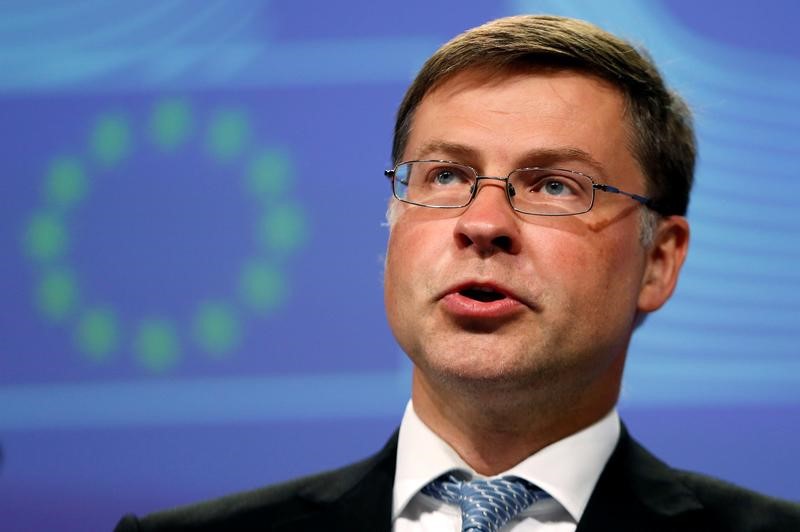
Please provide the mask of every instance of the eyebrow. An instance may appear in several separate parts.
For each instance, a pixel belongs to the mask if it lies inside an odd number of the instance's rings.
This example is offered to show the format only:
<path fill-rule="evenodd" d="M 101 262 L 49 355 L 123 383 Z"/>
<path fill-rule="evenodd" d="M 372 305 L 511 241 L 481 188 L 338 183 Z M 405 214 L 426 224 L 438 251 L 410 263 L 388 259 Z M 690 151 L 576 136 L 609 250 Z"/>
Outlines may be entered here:
<path fill-rule="evenodd" d="M 580 162 L 588 165 L 600 172 L 600 177 L 606 175 L 603 164 L 598 161 L 587 152 L 577 147 L 566 146 L 554 148 L 538 148 L 530 150 L 517 159 L 519 165 L 518 168 L 539 166 L 546 167 L 551 165 L 572 162 Z M 417 156 L 421 159 L 437 156 L 457 159 L 453 162 L 463 162 L 467 164 L 477 164 L 481 159 L 480 150 L 467 145 L 441 140 L 433 140 L 423 145 Z"/>

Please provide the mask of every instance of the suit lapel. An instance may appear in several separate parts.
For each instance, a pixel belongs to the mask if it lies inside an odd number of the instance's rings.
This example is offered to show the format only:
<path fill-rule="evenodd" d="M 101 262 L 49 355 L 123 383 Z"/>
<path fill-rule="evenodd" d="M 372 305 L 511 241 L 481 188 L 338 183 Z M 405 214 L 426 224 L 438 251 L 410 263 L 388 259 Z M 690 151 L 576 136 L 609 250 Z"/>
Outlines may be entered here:
<path fill-rule="evenodd" d="M 600 477 L 578 526 L 576 532 L 595 532 L 613 530 L 617 532 L 656 532 L 678 530 L 682 531 L 705 530 L 700 518 L 702 506 L 692 491 L 680 482 L 673 471 L 634 441 L 623 426 L 619 442 Z"/>
<path fill-rule="evenodd" d="M 349 468 L 332 478 L 328 478 L 308 486 L 299 496 L 314 504 L 317 511 L 308 513 L 301 529 L 298 522 L 292 530 L 307 530 L 383 532 L 391 532 L 391 511 L 397 447 L 397 431 L 381 451 L 372 457 Z"/>

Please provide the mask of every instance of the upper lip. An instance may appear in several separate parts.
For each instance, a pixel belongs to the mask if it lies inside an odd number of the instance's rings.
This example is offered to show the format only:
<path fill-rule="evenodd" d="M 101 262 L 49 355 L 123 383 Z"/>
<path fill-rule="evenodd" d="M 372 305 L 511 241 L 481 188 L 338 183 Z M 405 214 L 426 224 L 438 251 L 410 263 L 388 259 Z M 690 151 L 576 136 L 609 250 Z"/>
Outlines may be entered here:
<path fill-rule="evenodd" d="M 479 280 L 468 280 L 452 285 L 441 293 L 438 299 L 440 299 L 451 293 L 458 293 L 468 289 L 473 289 L 497 292 L 507 297 L 521 302 L 527 305 L 528 303 L 511 289 L 495 281 Z"/>

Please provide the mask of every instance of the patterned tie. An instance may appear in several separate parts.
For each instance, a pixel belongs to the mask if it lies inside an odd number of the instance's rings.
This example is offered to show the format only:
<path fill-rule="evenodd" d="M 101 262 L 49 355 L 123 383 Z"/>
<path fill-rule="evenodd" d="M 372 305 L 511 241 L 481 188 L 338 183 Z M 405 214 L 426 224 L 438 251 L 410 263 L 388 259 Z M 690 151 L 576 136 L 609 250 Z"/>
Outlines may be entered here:
<path fill-rule="evenodd" d="M 522 511 L 535 502 L 551 496 L 521 478 L 509 476 L 496 479 L 461 481 L 453 473 L 442 476 L 425 486 L 420 492 L 442 501 L 459 506 L 462 514 L 462 532 L 496 532 Z"/>

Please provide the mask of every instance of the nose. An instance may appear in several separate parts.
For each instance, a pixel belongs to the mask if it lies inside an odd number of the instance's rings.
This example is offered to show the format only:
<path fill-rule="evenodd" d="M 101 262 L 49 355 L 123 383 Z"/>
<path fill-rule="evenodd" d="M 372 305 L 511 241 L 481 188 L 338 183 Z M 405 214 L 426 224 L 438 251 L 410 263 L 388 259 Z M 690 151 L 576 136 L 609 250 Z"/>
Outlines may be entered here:
<path fill-rule="evenodd" d="M 513 254 L 520 253 L 521 239 L 518 215 L 512 208 L 509 202 L 506 191 L 507 182 L 479 180 L 476 185 L 478 189 L 472 202 L 459 217 L 455 229 L 455 237 L 457 244 L 460 248 L 472 248 L 482 256 L 486 257 L 499 252 Z"/>

